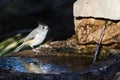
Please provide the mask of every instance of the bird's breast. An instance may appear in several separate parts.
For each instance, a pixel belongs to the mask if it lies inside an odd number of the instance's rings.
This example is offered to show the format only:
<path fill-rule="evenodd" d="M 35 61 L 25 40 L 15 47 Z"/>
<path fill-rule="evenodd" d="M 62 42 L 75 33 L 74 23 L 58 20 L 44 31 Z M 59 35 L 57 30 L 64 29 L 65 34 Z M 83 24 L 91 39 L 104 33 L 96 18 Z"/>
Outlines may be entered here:
<path fill-rule="evenodd" d="M 34 38 L 31 43 L 31 45 L 35 46 L 41 44 L 44 40 L 46 36 L 46 34 L 37 34 Z"/>

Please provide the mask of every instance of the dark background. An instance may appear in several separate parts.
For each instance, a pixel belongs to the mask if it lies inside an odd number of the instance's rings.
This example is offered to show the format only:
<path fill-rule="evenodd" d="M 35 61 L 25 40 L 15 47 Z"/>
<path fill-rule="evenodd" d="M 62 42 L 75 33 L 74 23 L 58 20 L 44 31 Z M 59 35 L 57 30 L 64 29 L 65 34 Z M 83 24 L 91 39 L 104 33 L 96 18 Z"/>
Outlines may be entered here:
<path fill-rule="evenodd" d="M 20 32 L 20 30 L 31 30 L 37 27 L 38 25 L 38 21 L 46 24 L 50 27 L 49 35 L 48 33 L 47 39 L 57 40 L 61 40 L 66 39 L 75 33 L 74 28 L 73 5 L 75 1 L 76 0 L 0 0 L 0 41 L 4 40 L 6 38 L 14 35 Z"/>

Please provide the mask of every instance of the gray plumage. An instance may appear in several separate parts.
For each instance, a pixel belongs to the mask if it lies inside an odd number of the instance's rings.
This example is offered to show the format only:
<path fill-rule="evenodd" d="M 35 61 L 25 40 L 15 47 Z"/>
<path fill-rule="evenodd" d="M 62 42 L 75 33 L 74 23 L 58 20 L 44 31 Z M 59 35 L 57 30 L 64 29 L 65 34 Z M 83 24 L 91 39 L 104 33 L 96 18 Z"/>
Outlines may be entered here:
<path fill-rule="evenodd" d="M 39 26 L 30 33 L 29 33 L 27 37 L 26 35 L 26 37 L 21 45 L 14 50 L 14 52 L 18 52 L 23 46 L 27 44 L 32 48 L 34 49 L 32 50 L 37 52 L 34 48 L 34 46 L 38 45 L 42 43 L 46 37 L 48 30 L 48 26 L 47 25 L 43 25 L 39 24 Z"/>
<path fill-rule="evenodd" d="M 23 43 L 15 49 L 14 52 L 18 52 L 25 44 Z"/>
<path fill-rule="evenodd" d="M 42 31 L 41 26 L 43 25 L 41 25 L 35 29 L 30 33 L 29 33 L 27 37 L 26 35 L 26 39 L 25 37 L 24 42 L 29 41 L 27 40 L 33 39 L 36 35 L 38 33 Z"/>

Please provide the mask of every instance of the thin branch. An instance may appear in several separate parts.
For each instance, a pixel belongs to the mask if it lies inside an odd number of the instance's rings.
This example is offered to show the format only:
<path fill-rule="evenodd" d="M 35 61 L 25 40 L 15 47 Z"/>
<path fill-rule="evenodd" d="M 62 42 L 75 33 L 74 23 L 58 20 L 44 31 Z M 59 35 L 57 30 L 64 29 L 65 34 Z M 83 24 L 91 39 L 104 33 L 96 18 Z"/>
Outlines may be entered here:
<path fill-rule="evenodd" d="M 110 26 L 111 25 L 111 21 L 106 21 L 105 25 L 102 29 L 101 33 L 99 37 L 99 40 L 96 46 L 94 55 L 93 64 L 98 58 L 98 56 L 101 48 L 101 44 L 105 31 L 106 27 Z"/>

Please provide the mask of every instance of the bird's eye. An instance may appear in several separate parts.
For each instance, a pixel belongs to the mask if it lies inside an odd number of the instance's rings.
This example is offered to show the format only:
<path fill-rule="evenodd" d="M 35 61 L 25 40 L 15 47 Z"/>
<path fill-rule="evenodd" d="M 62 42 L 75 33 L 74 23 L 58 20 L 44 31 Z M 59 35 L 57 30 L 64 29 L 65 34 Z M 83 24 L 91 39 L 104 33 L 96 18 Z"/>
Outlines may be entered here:
<path fill-rule="evenodd" d="M 40 28 L 45 29 L 45 27 L 43 26 Z"/>
<path fill-rule="evenodd" d="M 44 25 L 42 28 L 43 29 L 45 29 Z"/>
<path fill-rule="evenodd" d="M 46 26 L 42 26 L 41 29 L 46 30 L 49 28 Z"/>

